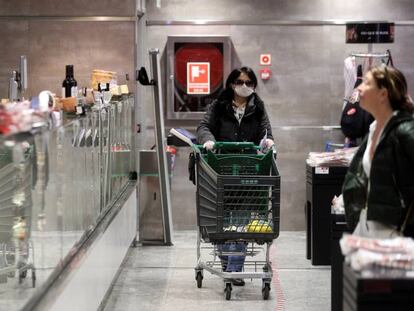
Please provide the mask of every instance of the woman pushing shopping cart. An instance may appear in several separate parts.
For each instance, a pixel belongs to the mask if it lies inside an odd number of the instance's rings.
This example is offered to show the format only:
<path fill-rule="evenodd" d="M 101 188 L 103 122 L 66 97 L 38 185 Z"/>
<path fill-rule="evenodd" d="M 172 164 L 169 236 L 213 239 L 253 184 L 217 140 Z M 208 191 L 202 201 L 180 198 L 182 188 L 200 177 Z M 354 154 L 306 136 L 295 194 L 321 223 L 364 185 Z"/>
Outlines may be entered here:
<path fill-rule="evenodd" d="M 200 259 L 200 240 L 209 241 L 214 245 L 212 254 L 214 259 L 221 259 L 220 275 L 224 278 L 226 286 L 226 298 L 230 300 L 232 285 L 243 286 L 245 278 L 254 278 L 258 277 L 263 279 L 263 298 L 268 299 L 270 288 L 271 270 L 268 254 L 268 249 L 272 240 L 278 236 L 279 226 L 280 179 L 275 160 L 275 153 L 271 152 L 266 154 L 258 155 L 252 144 L 251 147 L 239 145 L 244 142 L 251 142 L 265 149 L 274 147 L 271 125 L 263 102 L 256 92 L 257 78 L 252 69 L 247 66 L 232 70 L 226 81 L 225 88 L 218 97 L 209 107 L 197 129 L 197 138 L 202 147 L 195 151 L 197 177 L 193 174 L 193 180 L 197 180 L 197 211 L 200 234 L 198 249 L 198 264 L 196 268 L 196 277 L 199 288 L 202 285 L 203 268 L 217 274 L 209 263 L 202 263 Z M 261 275 L 257 271 L 257 262 L 254 263 L 254 274 L 246 274 L 246 268 L 249 263 L 245 261 L 246 256 L 256 255 L 258 250 L 253 241 L 267 246 L 265 263 Z M 220 145 L 215 142 L 235 142 L 233 146 Z M 213 148 L 219 151 L 220 155 L 212 153 Z"/>

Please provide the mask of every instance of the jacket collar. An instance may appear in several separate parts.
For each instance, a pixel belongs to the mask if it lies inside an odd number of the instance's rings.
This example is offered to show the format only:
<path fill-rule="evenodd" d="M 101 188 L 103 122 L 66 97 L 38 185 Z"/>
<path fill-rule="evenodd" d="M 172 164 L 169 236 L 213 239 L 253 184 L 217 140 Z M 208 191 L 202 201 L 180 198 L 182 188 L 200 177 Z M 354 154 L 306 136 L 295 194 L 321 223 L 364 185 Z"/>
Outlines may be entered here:
<path fill-rule="evenodd" d="M 253 93 L 246 106 L 245 115 L 246 116 L 247 116 L 255 112 L 256 110 L 263 111 L 264 103 L 256 93 Z M 220 98 L 222 99 L 218 99 L 218 103 L 224 108 L 225 107 L 226 112 L 227 112 L 233 115 L 234 111 L 232 107 L 232 100 L 229 100 L 225 98 Z"/>
<path fill-rule="evenodd" d="M 391 118 L 387 123 L 385 127 L 381 136 L 381 140 L 378 144 L 377 149 L 381 147 L 380 146 L 383 142 L 385 137 L 390 133 L 393 128 L 406 121 L 412 120 L 414 116 L 410 113 L 403 111 L 398 111 L 398 113 L 394 114 Z M 369 134 L 365 136 L 360 145 L 360 147 L 355 155 L 357 157 L 362 157 L 365 150 L 367 146 L 367 143 Z"/>
<path fill-rule="evenodd" d="M 394 127 L 399 125 L 401 123 L 413 119 L 413 115 L 411 113 L 404 111 L 398 111 L 398 113 L 394 114 L 391 118 L 387 123 L 384 129 L 382 137 L 383 136 L 384 137 L 389 134 L 389 133 Z"/>

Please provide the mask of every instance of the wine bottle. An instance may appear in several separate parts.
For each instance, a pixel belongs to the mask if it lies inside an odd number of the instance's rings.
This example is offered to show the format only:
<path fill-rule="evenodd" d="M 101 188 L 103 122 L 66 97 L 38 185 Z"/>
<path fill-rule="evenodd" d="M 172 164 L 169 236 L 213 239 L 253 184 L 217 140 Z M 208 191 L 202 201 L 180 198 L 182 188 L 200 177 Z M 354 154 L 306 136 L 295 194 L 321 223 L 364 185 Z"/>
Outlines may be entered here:
<path fill-rule="evenodd" d="M 62 98 L 71 97 L 76 97 L 78 92 L 77 91 L 77 82 L 74 78 L 74 72 L 73 65 L 66 65 L 66 79 L 63 81 L 62 86 Z"/>

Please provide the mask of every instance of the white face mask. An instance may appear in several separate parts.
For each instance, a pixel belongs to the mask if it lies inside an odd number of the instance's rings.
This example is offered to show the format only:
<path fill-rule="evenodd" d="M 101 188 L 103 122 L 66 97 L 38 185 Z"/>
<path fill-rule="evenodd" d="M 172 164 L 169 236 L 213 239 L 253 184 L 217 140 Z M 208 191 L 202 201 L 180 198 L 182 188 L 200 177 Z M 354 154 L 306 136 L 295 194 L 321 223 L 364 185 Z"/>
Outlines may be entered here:
<path fill-rule="evenodd" d="M 235 90 L 236 94 L 242 97 L 248 97 L 254 93 L 254 89 L 246 86 L 244 83 L 243 85 L 234 87 L 234 92 Z"/>

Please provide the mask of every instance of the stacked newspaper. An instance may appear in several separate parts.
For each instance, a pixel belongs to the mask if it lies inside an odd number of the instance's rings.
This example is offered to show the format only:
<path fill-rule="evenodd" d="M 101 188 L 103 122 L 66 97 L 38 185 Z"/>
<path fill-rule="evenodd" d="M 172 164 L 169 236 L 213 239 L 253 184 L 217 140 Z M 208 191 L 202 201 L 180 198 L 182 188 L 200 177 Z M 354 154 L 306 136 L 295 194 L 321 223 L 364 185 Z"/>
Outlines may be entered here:
<path fill-rule="evenodd" d="M 379 239 L 365 238 L 347 234 L 349 235 L 344 235 L 340 241 L 341 250 L 346 259 L 354 270 L 359 271 L 376 267 L 395 268 L 408 271 L 414 271 L 414 239 L 399 237 L 391 239 Z"/>
<path fill-rule="evenodd" d="M 342 149 L 337 149 L 332 152 L 310 152 L 306 161 L 307 164 L 314 167 L 323 166 L 349 166 L 350 163 L 358 148 L 358 147 Z"/>

